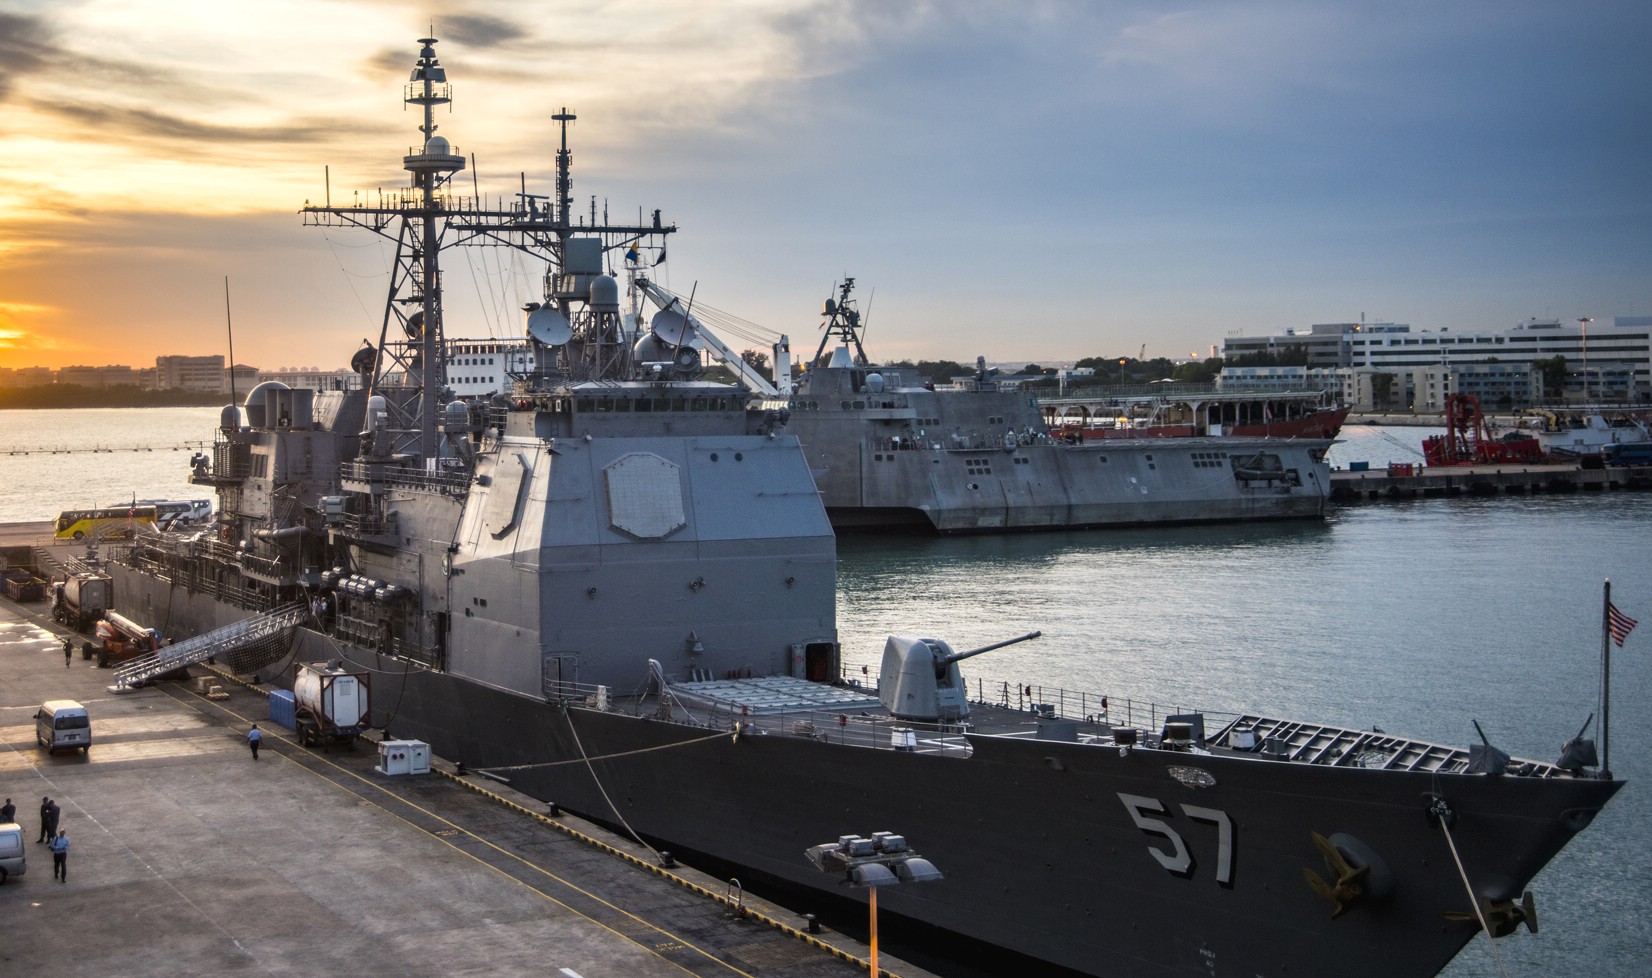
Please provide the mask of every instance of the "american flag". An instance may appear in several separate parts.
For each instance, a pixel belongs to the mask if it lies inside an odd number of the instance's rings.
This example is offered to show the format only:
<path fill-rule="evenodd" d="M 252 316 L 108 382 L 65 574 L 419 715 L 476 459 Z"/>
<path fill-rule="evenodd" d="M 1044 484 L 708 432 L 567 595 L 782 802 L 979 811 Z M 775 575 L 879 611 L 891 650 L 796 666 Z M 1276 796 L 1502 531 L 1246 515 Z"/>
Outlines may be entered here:
<path fill-rule="evenodd" d="M 1629 617 L 1617 609 L 1614 604 L 1608 602 L 1607 608 L 1608 630 L 1613 641 L 1620 648 L 1624 646 L 1625 640 L 1632 630 L 1638 624 L 1637 620 Z"/>

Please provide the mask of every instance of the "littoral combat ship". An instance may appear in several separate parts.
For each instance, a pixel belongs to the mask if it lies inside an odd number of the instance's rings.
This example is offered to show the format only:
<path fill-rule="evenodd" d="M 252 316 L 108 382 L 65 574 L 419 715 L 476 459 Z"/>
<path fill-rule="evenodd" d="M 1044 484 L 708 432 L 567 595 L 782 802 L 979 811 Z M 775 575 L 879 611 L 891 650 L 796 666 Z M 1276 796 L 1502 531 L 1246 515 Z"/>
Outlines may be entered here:
<path fill-rule="evenodd" d="M 945 879 L 886 891 L 882 911 L 1090 975 L 1415 976 L 1435 974 L 1479 931 L 1500 936 L 1537 921 L 1527 883 L 1621 788 L 1581 741 L 1556 765 L 1269 715 L 1134 717 L 1078 697 L 1024 711 L 968 702 L 959 664 L 970 655 L 928 636 L 890 638 L 877 687 L 839 680 L 833 531 L 784 403 L 703 379 L 691 311 L 671 304 L 648 322 L 622 306 L 612 263 L 643 265 L 676 229 L 658 218 L 627 227 L 574 217 L 564 109 L 554 197 L 492 208 L 458 196 L 450 179 L 466 162 L 431 121 L 451 92 L 431 39 L 424 40 L 405 99 L 423 112 L 419 149 L 403 161 L 411 186 L 367 206 L 306 205 L 306 224 L 363 227 L 399 243 L 382 337 L 356 357 L 364 390 L 315 392 L 265 383 L 228 409 L 192 480 L 217 491 L 217 524 L 190 539 L 142 538 L 111 567 L 121 612 L 178 640 L 117 675 L 126 685 L 208 655 L 267 681 L 285 674 L 288 658 L 373 672 L 375 725 L 685 858 L 697 854 L 739 868 L 742 881 L 855 899 L 844 878 L 901 849 L 899 837 L 843 838 L 845 833 L 903 832 Z M 440 253 L 454 243 L 512 246 L 546 258 L 545 296 L 526 316 L 536 366 L 507 397 L 471 404 L 445 394 Z"/>
<path fill-rule="evenodd" d="M 790 429 L 801 440 L 834 527 L 843 530 L 906 528 L 950 534 L 1216 522 L 1322 518 L 1331 485 L 1325 456 L 1333 438 L 1245 436 L 1125 439 L 1087 442 L 1051 431 L 1036 393 L 1000 384 L 980 358 L 975 377 L 941 390 L 915 376 L 911 366 L 872 364 L 862 346 L 863 323 L 848 278 L 825 304 L 821 344 L 790 395 Z"/>

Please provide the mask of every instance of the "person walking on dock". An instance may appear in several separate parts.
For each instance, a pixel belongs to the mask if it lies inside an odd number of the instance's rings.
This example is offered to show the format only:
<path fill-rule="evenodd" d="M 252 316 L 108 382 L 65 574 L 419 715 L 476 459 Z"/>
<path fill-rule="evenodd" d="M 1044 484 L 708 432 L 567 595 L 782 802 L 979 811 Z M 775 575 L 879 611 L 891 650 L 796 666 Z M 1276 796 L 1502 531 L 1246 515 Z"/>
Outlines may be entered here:
<path fill-rule="evenodd" d="M 69 847 L 66 830 L 60 830 L 50 843 L 50 849 L 52 853 L 54 878 L 66 884 L 67 878 L 67 869 L 66 860 Z"/>
<path fill-rule="evenodd" d="M 48 828 L 48 824 L 53 803 L 49 797 L 43 796 L 40 807 L 40 816 L 41 828 L 37 844 L 41 844 L 47 842 L 51 836 Z"/>
<path fill-rule="evenodd" d="M 257 761 L 262 737 L 262 735 L 255 722 L 251 727 L 247 736 L 247 740 L 250 748 L 253 760 Z"/>
<path fill-rule="evenodd" d="M 65 636 L 62 640 L 63 649 L 65 658 L 65 667 L 69 668 L 71 664 L 73 646 L 72 641 L 69 637 Z"/>
<path fill-rule="evenodd" d="M 5 801 L 4 805 L 0 807 L 0 823 L 12 823 L 15 819 L 16 808 L 9 796 Z"/>

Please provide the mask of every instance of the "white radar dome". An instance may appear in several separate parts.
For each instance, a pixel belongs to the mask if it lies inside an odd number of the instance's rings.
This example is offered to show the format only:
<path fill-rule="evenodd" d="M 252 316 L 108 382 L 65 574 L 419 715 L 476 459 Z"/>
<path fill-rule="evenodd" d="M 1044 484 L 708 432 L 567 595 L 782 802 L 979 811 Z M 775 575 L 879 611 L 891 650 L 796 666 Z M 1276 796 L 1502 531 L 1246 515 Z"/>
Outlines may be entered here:
<path fill-rule="evenodd" d="M 427 141 L 425 149 L 426 155 L 435 156 L 445 156 L 452 155 L 449 141 L 443 136 L 433 136 Z"/>
<path fill-rule="evenodd" d="M 605 275 L 595 276 L 591 281 L 589 292 L 590 303 L 594 308 L 608 310 L 617 310 L 619 305 L 619 292 L 617 282 L 613 277 Z"/>

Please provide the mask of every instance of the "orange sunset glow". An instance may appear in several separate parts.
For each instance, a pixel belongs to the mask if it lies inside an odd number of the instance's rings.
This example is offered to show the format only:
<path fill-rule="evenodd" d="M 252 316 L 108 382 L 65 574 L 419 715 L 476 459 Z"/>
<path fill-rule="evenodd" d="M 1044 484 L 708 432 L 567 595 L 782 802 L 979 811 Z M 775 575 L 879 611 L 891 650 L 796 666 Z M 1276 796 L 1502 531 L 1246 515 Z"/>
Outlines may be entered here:
<path fill-rule="evenodd" d="M 1424 328 L 1499 329 L 1531 316 L 1610 317 L 1652 311 L 1646 128 L 1615 122 L 1647 116 L 1644 57 L 1621 39 L 1645 36 L 1645 5 L 1421 5 L 1404 18 L 1366 7 L 1196 2 L 1171 12 L 1154 3 L 845 4 L 823 0 L 644 0 L 612 6 L 520 1 L 432 8 L 389 0 L 273 0 L 261 3 L 6 0 L 0 8 L 6 167 L 0 174 L 0 367 L 150 364 L 157 355 L 225 355 L 233 322 L 236 360 L 257 366 L 337 365 L 378 328 L 390 253 L 380 241 L 300 225 L 305 202 L 363 200 L 406 183 L 399 160 L 420 137 L 400 92 L 420 37 L 433 30 L 455 93 L 440 130 L 470 161 L 454 190 L 495 199 L 549 191 L 556 142 L 550 115 L 572 110 L 576 208 L 630 215 L 658 207 L 682 228 L 661 281 L 780 333 L 810 331 L 821 296 L 845 273 L 875 288 L 880 355 L 1061 361 L 1115 351 L 1204 349 L 1233 330 L 1263 332 L 1371 315 Z M 542 270 L 486 250 L 456 249 L 447 269 L 450 336 L 516 336 Z"/>

